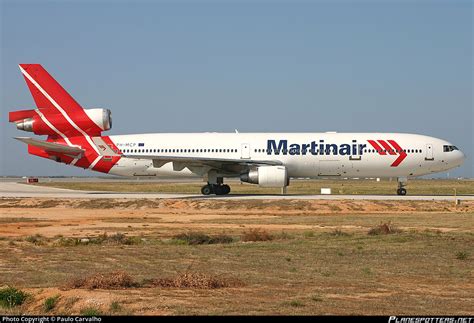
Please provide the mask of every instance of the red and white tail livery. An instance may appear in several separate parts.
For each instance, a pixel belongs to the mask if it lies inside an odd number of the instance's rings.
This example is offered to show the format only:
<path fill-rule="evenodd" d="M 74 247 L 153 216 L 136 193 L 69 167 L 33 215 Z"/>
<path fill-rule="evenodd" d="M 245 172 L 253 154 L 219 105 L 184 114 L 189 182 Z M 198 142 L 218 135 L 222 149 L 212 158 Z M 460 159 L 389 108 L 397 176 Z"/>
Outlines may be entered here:
<path fill-rule="evenodd" d="M 48 137 L 44 140 L 27 137 L 15 138 L 27 144 L 29 153 L 59 162 L 100 172 L 124 176 L 183 176 L 196 175 L 204 178 L 208 183 L 201 188 L 202 194 L 228 194 L 231 188 L 224 183 L 224 178 L 236 178 L 265 187 L 287 187 L 291 177 L 320 178 L 380 177 L 398 177 L 398 195 L 405 195 L 407 178 L 445 171 L 461 165 L 466 157 L 456 146 L 442 139 L 416 134 L 394 133 L 222 133 L 163 133 L 103 136 L 103 132 L 112 129 L 111 110 L 101 108 L 85 109 L 39 64 L 21 64 L 20 69 L 36 104 L 36 109 L 9 112 L 9 121 L 16 123 L 17 129 Z"/>

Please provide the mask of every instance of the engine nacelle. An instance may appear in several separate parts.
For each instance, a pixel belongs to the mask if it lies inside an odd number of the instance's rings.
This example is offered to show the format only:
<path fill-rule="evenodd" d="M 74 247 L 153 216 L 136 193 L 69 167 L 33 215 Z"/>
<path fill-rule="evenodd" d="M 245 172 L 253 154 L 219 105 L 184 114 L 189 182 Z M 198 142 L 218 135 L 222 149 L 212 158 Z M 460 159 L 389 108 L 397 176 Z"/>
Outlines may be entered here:
<path fill-rule="evenodd" d="M 284 166 L 261 166 L 256 168 L 257 169 L 241 175 L 240 179 L 244 182 L 252 183 L 253 184 L 257 184 L 261 187 L 285 187 L 289 185 L 289 179 L 286 167 Z"/>
<path fill-rule="evenodd" d="M 17 129 L 34 133 L 38 135 L 55 135 L 57 134 L 56 130 L 52 129 L 51 125 L 58 130 L 67 135 L 69 130 L 75 131 L 75 129 L 67 119 L 61 113 L 53 114 L 49 114 L 46 119 L 48 123 L 43 120 L 40 115 L 34 112 L 36 110 L 23 110 L 10 113 L 10 122 L 16 122 Z M 108 109 L 96 108 L 94 109 L 84 109 L 85 114 L 83 114 L 74 118 L 76 125 L 88 133 L 90 130 L 98 135 L 102 131 L 110 130 L 112 126 L 112 122 L 111 111 Z M 21 118 L 32 115 L 28 118 Z"/>
<path fill-rule="evenodd" d="M 29 132 L 32 132 L 38 135 L 56 135 L 56 131 L 49 126 L 48 124 L 43 121 L 39 115 L 31 116 L 33 117 L 17 121 L 16 124 L 17 129 Z M 48 117 L 48 122 L 53 125 L 56 129 L 60 129 L 63 131 L 68 128 L 72 126 L 65 120 L 63 116 L 58 114 L 55 114 Z"/>
<path fill-rule="evenodd" d="M 110 130 L 112 127 L 112 114 L 110 110 L 109 109 L 99 108 L 95 108 L 91 109 L 84 109 L 84 110 L 89 118 L 100 128 L 105 131 Z"/>

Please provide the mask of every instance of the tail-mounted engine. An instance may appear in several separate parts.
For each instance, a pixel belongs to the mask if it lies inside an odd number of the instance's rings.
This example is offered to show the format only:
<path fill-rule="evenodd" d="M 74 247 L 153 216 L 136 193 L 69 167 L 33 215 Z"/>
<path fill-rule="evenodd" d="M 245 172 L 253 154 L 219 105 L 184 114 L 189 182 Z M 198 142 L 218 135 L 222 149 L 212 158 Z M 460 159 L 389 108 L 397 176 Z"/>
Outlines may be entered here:
<path fill-rule="evenodd" d="M 42 114 L 41 110 L 28 110 L 14 111 L 9 113 L 9 122 L 16 122 L 17 129 L 34 133 L 38 135 L 57 135 L 58 130 L 67 135 L 70 130 L 76 131 L 69 117 L 69 121 L 62 113 L 48 114 L 47 118 L 43 114 Z M 110 109 L 97 108 L 92 109 L 84 109 L 85 113 L 80 116 L 75 116 L 74 120 L 74 124 L 82 129 L 86 133 L 98 127 L 103 131 L 111 130 L 112 126 L 112 118 Z"/>

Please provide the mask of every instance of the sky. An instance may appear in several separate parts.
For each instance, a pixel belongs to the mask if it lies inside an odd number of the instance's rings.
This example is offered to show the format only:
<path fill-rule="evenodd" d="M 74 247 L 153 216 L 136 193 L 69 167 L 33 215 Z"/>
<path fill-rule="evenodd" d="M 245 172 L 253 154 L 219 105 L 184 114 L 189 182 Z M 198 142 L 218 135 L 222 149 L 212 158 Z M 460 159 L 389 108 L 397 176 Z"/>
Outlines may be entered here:
<path fill-rule="evenodd" d="M 113 112 L 113 128 L 106 135 L 134 133 L 169 132 L 233 132 L 235 128 L 242 132 L 400 132 L 424 134 L 448 140 L 464 151 L 468 158 L 461 167 L 439 177 L 473 177 L 474 136 L 473 123 L 473 3 L 469 1 L 446 0 L 392 1 L 209 1 L 0 1 L 1 20 L 0 139 L 0 175 L 89 176 L 97 173 L 59 164 L 27 154 L 26 145 L 11 138 L 31 135 L 8 123 L 8 111 L 34 108 L 34 103 L 18 67 L 18 63 L 41 63 L 84 108 L 107 107 Z"/>

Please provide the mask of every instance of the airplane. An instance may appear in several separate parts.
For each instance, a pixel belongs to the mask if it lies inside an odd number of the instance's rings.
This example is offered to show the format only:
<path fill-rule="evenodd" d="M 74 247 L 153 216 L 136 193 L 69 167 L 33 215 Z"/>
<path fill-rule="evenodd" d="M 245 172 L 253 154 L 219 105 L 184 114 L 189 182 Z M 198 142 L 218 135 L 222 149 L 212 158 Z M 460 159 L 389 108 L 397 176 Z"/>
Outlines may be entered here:
<path fill-rule="evenodd" d="M 158 133 L 103 136 L 103 132 L 112 129 L 112 112 L 105 108 L 84 109 L 40 64 L 19 64 L 20 69 L 36 104 L 36 109 L 13 111 L 9 113 L 9 121 L 16 124 L 17 129 L 48 137 L 44 140 L 28 137 L 15 138 L 27 144 L 29 154 L 50 159 L 54 161 L 103 173 L 124 176 L 200 176 L 207 182 L 200 190 L 203 195 L 224 195 L 230 193 L 230 186 L 224 183 L 224 178 L 237 178 L 244 182 L 257 184 L 261 187 L 276 187 L 285 192 L 291 178 L 398 178 L 397 195 L 407 195 L 406 185 L 409 178 L 446 171 L 462 165 L 465 159 L 464 153 L 451 143 L 445 140 L 423 135 L 402 133 L 338 133 L 334 132 L 314 133 L 236 133 Z"/>

